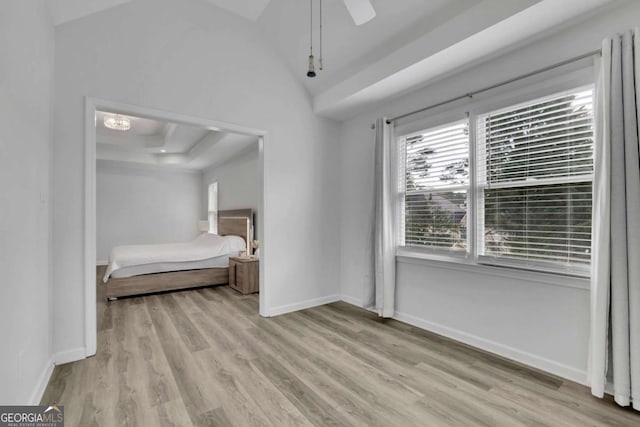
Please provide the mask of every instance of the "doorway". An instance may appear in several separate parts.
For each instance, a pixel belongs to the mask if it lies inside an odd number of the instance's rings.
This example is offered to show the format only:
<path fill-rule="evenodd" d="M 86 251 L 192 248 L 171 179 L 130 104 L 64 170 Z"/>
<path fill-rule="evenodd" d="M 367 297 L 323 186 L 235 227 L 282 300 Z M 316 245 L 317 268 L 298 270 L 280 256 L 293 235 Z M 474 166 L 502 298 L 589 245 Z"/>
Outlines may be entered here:
<path fill-rule="evenodd" d="M 168 122 L 180 125 L 203 128 L 216 133 L 226 133 L 257 138 L 258 152 L 257 173 L 261 180 L 258 198 L 258 209 L 260 213 L 256 219 L 256 225 L 260 232 L 260 252 L 259 273 L 260 277 L 259 308 L 260 315 L 265 316 L 268 310 L 269 285 L 265 277 L 266 262 L 264 245 L 265 239 L 264 232 L 264 154 L 265 142 L 268 138 L 266 131 L 251 127 L 191 116 L 144 107 L 126 104 L 97 98 L 87 97 L 85 101 L 85 198 L 84 227 L 85 235 L 84 250 L 85 332 L 86 356 L 96 355 L 97 345 L 96 275 L 97 248 L 96 190 L 97 125 L 99 112 L 107 111 L 118 115 L 140 117 L 150 120 Z"/>

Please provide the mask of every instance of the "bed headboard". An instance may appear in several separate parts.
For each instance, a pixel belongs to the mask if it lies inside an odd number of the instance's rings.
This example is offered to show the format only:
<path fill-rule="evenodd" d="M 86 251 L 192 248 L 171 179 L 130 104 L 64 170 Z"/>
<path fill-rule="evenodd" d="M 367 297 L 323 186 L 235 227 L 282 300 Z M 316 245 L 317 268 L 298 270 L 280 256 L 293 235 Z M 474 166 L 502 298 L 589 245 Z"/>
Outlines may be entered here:
<path fill-rule="evenodd" d="M 226 235 L 236 235 L 242 237 L 246 243 L 246 250 L 247 254 L 251 254 L 251 244 L 253 237 L 253 213 L 252 209 L 239 209 L 235 210 L 230 210 L 218 211 L 218 234 L 223 236 Z"/>

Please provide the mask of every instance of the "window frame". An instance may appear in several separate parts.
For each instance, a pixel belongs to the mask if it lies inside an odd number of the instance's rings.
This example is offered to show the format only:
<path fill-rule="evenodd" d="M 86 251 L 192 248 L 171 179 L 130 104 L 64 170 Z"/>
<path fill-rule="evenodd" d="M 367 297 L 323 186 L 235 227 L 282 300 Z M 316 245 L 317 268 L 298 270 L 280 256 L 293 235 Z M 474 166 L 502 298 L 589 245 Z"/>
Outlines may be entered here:
<path fill-rule="evenodd" d="M 405 158 L 405 143 L 406 139 L 424 133 L 424 129 L 421 131 L 413 132 L 396 138 L 397 164 L 396 176 L 398 177 L 397 210 L 397 220 L 398 236 L 401 236 L 401 240 L 405 241 L 405 231 L 402 226 L 405 216 L 403 199 L 406 194 L 406 179 L 400 179 L 400 172 L 405 177 L 405 165 L 400 163 L 406 163 Z M 468 259 L 470 256 L 470 250 L 469 246 L 464 250 L 458 250 L 434 247 L 407 246 L 403 245 L 402 248 L 413 251 L 440 256 L 447 256 L 459 259 Z M 469 204 L 472 175 L 472 167 L 470 163 L 469 168 L 469 183 L 467 186 L 461 185 L 453 185 L 442 189 L 442 191 L 447 191 L 466 190 L 467 206 L 466 218 L 467 236 L 467 242 L 470 233 Z M 456 120 L 450 120 L 435 126 L 428 127 L 428 130 L 432 131 L 441 128 L 459 123 L 466 122 L 468 128 L 470 133 L 470 123 L 467 117 L 463 117 Z M 437 193 L 440 189 L 431 191 L 425 190 L 413 193 L 412 194 L 432 192 Z M 470 151 L 471 141 L 471 136 L 469 132 L 468 147 Z M 471 154 L 469 151 L 469 159 L 471 159 Z"/>
<path fill-rule="evenodd" d="M 437 109 L 416 119 L 395 126 L 395 142 L 399 153 L 400 141 L 408 136 L 467 118 L 469 125 L 469 186 L 467 192 L 467 249 L 462 257 L 452 250 L 396 245 L 396 259 L 464 264 L 475 267 L 506 269 L 513 269 L 535 273 L 585 278 L 590 277 L 590 264 L 585 266 L 562 266 L 551 263 L 514 260 L 483 255 L 479 255 L 479 231 L 478 216 L 479 202 L 483 196 L 479 181 L 478 171 L 477 122 L 478 116 L 568 91 L 591 88 L 596 93 L 594 73 L 592 65 L 585 68 L 584 64 L 569 71 L 555 71 L 545 79 L 539 76 L 514 83 L 491 95 L 478 95 L 469 101 L 456 103 L 453 107 Z M 399 182 L 397 196 L 397 218 L 401 218 L 403 205 L 400 187 L 405 184 Z M 395 176 L 399 177 L 401 156 L 397 158 Z M 401 232 L 402 223 L 398 219 L 398 237 Z M 593 173 L 590 179 L 593 186 Z"/>

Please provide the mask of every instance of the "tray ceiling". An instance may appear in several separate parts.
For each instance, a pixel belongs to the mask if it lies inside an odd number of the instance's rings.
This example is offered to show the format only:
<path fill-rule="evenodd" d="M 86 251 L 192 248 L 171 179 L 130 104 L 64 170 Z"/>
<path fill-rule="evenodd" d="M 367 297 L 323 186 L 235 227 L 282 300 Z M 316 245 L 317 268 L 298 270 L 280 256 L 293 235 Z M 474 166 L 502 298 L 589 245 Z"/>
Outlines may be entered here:
<path fill-rule="evenodd" d="M 202 127 L 188 125 L 126 115 L 131 123 L 131 129 L 127 131 L 112 130 L 104 127 L 104 118 L 116 113 L 98 111 L 96 115 L 96 127 L 97 159 L 107 160 L 199 170 L 222 164 L 241 154 L 257 147 L 257 137 L 210 130 Z"/>

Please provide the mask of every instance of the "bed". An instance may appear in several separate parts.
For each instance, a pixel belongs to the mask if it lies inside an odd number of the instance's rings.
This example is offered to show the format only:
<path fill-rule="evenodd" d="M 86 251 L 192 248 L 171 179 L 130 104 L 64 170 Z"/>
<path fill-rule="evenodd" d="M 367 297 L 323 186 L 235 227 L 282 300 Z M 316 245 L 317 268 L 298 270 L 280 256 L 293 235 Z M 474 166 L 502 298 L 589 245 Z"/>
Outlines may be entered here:
<path fill-rule="evenodd" d="M 251 209 L 218 211 L 218 235 L 203 233 L 191 242 L 174 244 L 121 246 L 113 249 L 103 280 L 105 284 L 105 295 L 108 300 L 113 300 L 119 297 L 224 284 L 228 283 L 228 257 L 245 251 L 249 254 L 253 231 L 253 214 Z"/>

